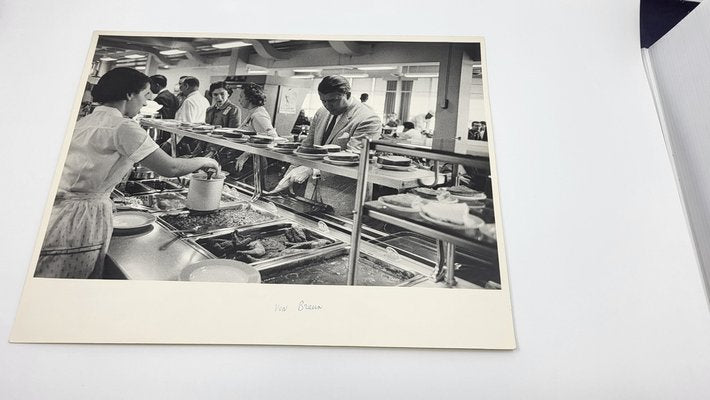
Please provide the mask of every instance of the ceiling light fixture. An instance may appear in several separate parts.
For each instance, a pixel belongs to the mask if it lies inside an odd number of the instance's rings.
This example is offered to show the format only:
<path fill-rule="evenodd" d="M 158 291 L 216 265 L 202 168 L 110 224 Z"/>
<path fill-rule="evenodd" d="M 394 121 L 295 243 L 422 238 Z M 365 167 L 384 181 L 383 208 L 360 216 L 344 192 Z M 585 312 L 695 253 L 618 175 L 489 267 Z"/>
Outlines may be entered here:
<path fill-rule="evenodd" d="M 243 47 L 250 46 L 250 44 L 242 41 L 230 41 L 232 42 L 228 42 L 213 44 L 212 47 L 220 49 L 225 49 Z"/>
<path fill-rule="evenodd" d="M 293 72 L 300 73 L 317 73 L 321 72 L 321 69 L 293 69 Z"/>
<path fill-rule="evenodd" d="M 365 66 L 363 67 L 357 67 L 358 70 L 367 71 L 374 71 L 389 70 L 393 70 L 398 68 L 395 66 Z"/>
<path fill-rule="evenodd" d="M 144 66 L 135 66 L 137 67 L 133 67 L 137 70 L 145 70 L 146 67 Z"/>
<path fill-rule="evenodd" d="M 101 56 L 100 61 L 108 62 L 113 61 L 117 61 L 117 59 L 110 57 L 102 57 Z"/>
<path fill-rule="evenodd" d="M 312 79 L 315 77 L 312 75 L 293 75 L 295 76 L 291 76 L 291 78 L 298 79 Z"/>
<path fill-rule="evenodd" d="M 146 55 L 138 54 L 128 54 L 130 55 L 126 55 L 125 58 L 134 59 L 144 58 L 145 56 Z"/>
<path fill-rule="evenodd" d="M 167 56 L 174 55 L 178 55 L 186 53 L 186 51 L 185 50 L 173 49 L 169 49 L 171 50 L 166 50 L 160 51 L 160 54 L 165 55 L 169 55 Z"/>
<path fill-rule="evenodd" d="M 267 75 L 268 73 L 268 71 L 264 70 L 248 70 L 247 73 L 251 75 Z"/>
<path fill-rule="evenodd" d="M 361 74 L 343 74 L 339 75 L 342 76 L 344 78 L 365 78 L 369 77 L 369 75 L 365 73 Z"/>
<path fill-rule="evenodd" d="M 439 76 L 438 74 L 432 73 L 406 73 L 402 75 L 407 78 L 435 78 Z"/>

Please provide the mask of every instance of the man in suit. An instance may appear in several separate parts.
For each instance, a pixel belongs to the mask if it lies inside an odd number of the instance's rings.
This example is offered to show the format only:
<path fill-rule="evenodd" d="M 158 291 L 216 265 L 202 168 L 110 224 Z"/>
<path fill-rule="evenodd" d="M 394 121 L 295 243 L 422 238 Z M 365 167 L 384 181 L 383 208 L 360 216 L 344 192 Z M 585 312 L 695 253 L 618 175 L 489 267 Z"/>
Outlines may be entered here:
<path fill-rule="evenodd" d="M 161 75 L 154 75 L 150 77 L 150 90 L 156 95 L 153 100 L 163 107 L 158 111 L 163 119 L 175 119 L 175 114 L 178 108 L 178 100 L 175 95 L 166 89 L 167 85 L 167 80 L 165 76 Z"/>
<path fill-rule="evenodd" d="M 381 135 L 382 124 L 380 119 L 370 107 L 352 98 L 350 84 L 346 79 L 340 76 L 334 75 L 324 77 L 318 88 L 318 93 L 323 107 L 317 111 L 311 122 L 311 128 L 307 137 L 303 140 L 302 145 L 307 146 L 331 144 L 336 144 L 344 150 L 359 152 L 361 148 L 361 139 L 368 137 L 372 139 L 378 139 Z M 325 202 L 333 207 L 336 214 L 347 215 L 352 213 L 354 206 L 355 182 L 351 179 L 325 173 L 320 174 L 320 179 L 312 179 L 320 173 L 304 165 L 289 169 L 274 191 L 278 192 L 288 188 L 294 183 L 304 183 L 307 179 L 306 196 Z"/>

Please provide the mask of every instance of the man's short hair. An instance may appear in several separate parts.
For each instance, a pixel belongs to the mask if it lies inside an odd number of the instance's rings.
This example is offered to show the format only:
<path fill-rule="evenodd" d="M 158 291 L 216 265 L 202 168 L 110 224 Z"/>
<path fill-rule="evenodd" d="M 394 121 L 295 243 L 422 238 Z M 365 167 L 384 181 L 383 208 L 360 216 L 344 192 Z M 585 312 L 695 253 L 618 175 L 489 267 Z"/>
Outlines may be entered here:
<path fill-rule="evenodd" d="M 321 82 L 318 86 L 318 92 L 324 94 L 336 93 L 345 94 L 350 94 L 351 88 L 349 83 L 346 78 L 338 75 L 331 75 L 323 78 Z"/>
<path fill-rule="evenodd" d="M 198 79 L 192 76 L 188 76 L 184 79 L 183 83 L 187 85 L 191 88 L 199 88 L 200 83 Z"/>
<path fill-rule="evenodd" d="M 360 100 L 363 102 L 367 101 L 369 98 L 369 94 L 367 93 L 362 93 L 360 97 Z"/>
<path fill-rule="evenodd" d="M 163 88 L 167 86 L 167 78 L 163 75 L 162 75 L 157 74 L 150 77 L 151 83 L 160 87 L 161 88 Z"/>

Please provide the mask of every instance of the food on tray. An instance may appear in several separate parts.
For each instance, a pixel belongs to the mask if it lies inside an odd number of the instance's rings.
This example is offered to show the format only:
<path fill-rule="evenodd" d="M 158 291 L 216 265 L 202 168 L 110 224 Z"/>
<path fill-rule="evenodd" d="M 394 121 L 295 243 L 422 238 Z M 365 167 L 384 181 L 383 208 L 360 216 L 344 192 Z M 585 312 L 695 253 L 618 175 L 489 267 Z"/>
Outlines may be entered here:
<path fill-rule="evenodd" d="M 290 267 L 267 269 L 261 272 L 263 283 L 282 284 L 310 284 L 343 285 L 347 284 L 348 267 L 349 255 L 345 255 L 322 259 L 294 265 Z M 361 257 L 357 260 L 357 273 L 355 277 L 355 284 L 363 286 L 397 286 L 417 276 L 413 273 L 379 261 L 375 261 Z"/>
<path fill-rule="evenodd" d="M 377 162 L 383 165 L 394 166 L 407 167 L 411 165 L 411 159 L 403 156 L 381 156 L 377 158 Z"/>
<path fill-rule="evenodd" d="M 264 135 L 254 135 L 249 138 L 249 142 L 251 143 L 260 144 L 268 144 L 274 141 L 274 138 L 270 136 Z"/>
<path fill-rule="evenodd" d="M 333 243 L 331 240 L 316 236 L 310 232 L 298 227 L 293 227 L 275 232 L 264 232 L 257 235 L 241 236 L 235 233 L 221 236 L 217 238 L 209 238 L 197 242 L 218 257 L 237 260 L 250 263 L 266 260 L 284 255 L 300 253 L 308 249 L 317 249 Z"/>
<path fill-rule="evenodd" d="M 433 189 L 425 187 L 420 187 L 412 189 L 411 193 L 415 194 L 423 199 L 431 201 L 438 201 L 452 203 L 458 202 L 448 191 L 440 189 Z"/>
<path fill-rule="evenodd" d="M 276 147 L 280 149 L 295 149 L 299 147 L 301 143 L 297 142 L 279 142 L 275 144 L 275 148 Z"/>
<path fill-rule="evenodd" d="M 329 153 L 333 153 L 342 151 L 342 149 L 340 146 L 333 144 L 328 144 L 321 146 Z"/>
<path fill-rule="evenodd" d="M 193 213 L 173 215 L 165 215 L 160 218 L 178 230 L 190 229 L 196 226 L 202 226 L 210 230 L 243 226 L 266 222 L 275 219 L 275 216 L 246 206 L 223 209 L 214 212 L 205 214 L 201 213 Z"/>
<path fill-rule="evenodd" d="M 328 154 L 328 158 L 335 161 L 350 161 L 354 162 L 359 160 L 359 154 L 346 151 L 340 151 L 336 152 L 333 152 Z"/>
<path fill-rule="evenodd" d="M 324 148 L 321 146 L 304 146 L 302 145 L 295 151 L 303 154 L 320 155 L 324 155 L 328 154 L 328 150 Z"/>
<path fill-rule="evenodd" d="M 422 212 L 428 217 L 434 220 L 451 224 L 464 226 L 469 214 L 469 208 L 466 204 L 460 203 L 449 204 L 437 202 L 431 202 L 422 206 Z"/>
<path fill-rule="evenodd" d="M 447 190 L 453 195 L 458 196 L 471 197 L 480 193 L 482 193 L 475 190 L 465 186 L 460 185 L 454 186 L 447 188 Z"/>
<path fill-rule="evenodd" d="M 412 194 L 399 194 L 395 195 L 389 195 L 380 197 L 378 200 L 386 204 L 391 205 L 398 207 L 407 208 L 413 209 L 418 207 L 421 203 L 421 199 L 417 196 Z"/>

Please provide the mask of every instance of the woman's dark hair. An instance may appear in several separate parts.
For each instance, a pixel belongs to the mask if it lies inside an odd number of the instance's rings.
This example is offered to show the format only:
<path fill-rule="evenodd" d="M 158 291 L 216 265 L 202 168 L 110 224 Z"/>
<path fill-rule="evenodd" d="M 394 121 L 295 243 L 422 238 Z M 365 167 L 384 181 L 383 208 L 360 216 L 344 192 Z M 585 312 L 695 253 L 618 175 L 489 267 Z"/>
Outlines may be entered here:
<path fill-rule="evenodd" d="M 101 103 L 116 101 L 127 100 L 127 95 L 137 93 L 144 89 L 150 83 L 150 78 L 144 74 L 132 68 L 120 67 L 109 71 L 101 77 L 96 85 L 91 92 L 94 101 Z"/>
<path fill-rule="evenodd" d="M 414 123 L 408 121 L 403 123 L 404 130 L 408 130 L 416 128 L 415 127 Z"/>
<path fill-rule="evenodd" d="M 228 93 L 229 96 L 231 96 L 233 92 L 233 90 L 227 86 L 226 82 L 222 81 L 218 82 L 216 82 L 211 84 L 209 88 L 209 94 L 212 95 L 212 92 L 217 89 L 225 89 Z"/>
<path fill-rule="evenodd" d="M 253 83 L 245 83 L 242 87 L 243 92 L 245 97 L 252 105 L 257 106 L 263 106 L 265 103 L 266 97 L 261 87 Z"/>
<path fill-rule="evenodd" d="M 349 83 L 346 78 L 338 75 L 325 76 L 318 86 L 318 92 L 325 94 L 335 93 L 346 94 L 350 94 L 351 88 Z"/>

